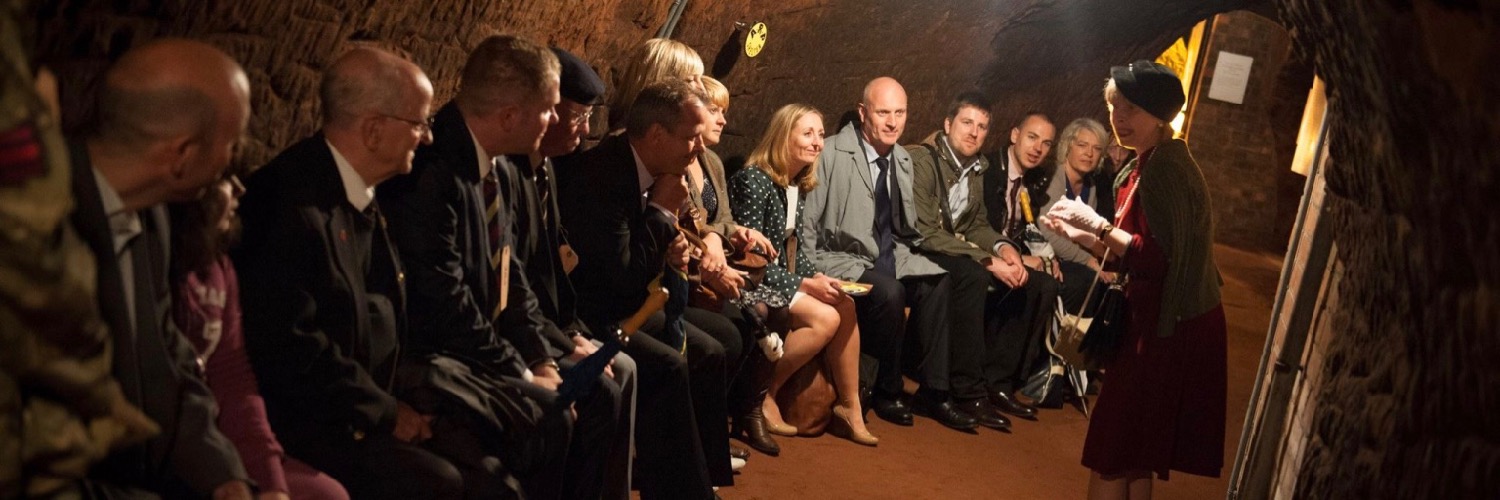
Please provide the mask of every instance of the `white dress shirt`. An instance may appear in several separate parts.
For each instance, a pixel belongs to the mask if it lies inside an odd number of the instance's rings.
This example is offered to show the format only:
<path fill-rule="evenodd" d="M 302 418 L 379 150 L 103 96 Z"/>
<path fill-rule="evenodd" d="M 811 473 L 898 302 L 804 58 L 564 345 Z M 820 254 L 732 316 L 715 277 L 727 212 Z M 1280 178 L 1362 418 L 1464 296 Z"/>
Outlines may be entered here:
<path fill-rule="evenodd" d="M 375 190 L 373 186 L 368 185 L 336 147 L 332 143 L 325 140 L 332 154 L 348 200 L 357 210 L 363 211 L 373 202 Z"/>
<path fill-rule="evenodd" d="M 125 210 L 122 199 L 100 171 L 92 169 L 103 210 L 107 217 L 111 233 L 115 255 L 119 267 L 122 286 L 125 297 L 131 328 L 136 328 L 136 313 L 135 280 L 133 262 L 133 253 L 127 245 L 144 231 L 138 212 Z"/>

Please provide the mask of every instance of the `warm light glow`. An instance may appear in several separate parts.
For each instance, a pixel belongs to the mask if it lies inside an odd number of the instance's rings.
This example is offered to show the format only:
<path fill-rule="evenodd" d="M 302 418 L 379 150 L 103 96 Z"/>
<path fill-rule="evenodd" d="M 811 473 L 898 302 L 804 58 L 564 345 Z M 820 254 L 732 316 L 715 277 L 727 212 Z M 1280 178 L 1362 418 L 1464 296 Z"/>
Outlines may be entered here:
<path fill-rule="evenodd" d="M 1190 106 L 1195 97 L 1192 92 L 1192 87 L 1194 80 L 1201 46 L 1207 24 L 1206 20 L 1196 24 L 1188 37 L 1180 38 L 1158 56 L 1156 62 L 1167 66 L 1177 73 L 1182 81 L 1184 93 L 1188 98 L 1180 112 L 1170 122 L 1177 138 L 1187 138 L 1186 122 Z"/>
<path fill-rule="evenodd" d="M 1183 38 L 1179 38 L 1156 58 L 1155 62 L 1164 65 L 1180 76 L 1184 75 L 1184 71 L 1190 61 L 1189 57 L 1190 53 L 1187 40 Z"/>
<path fill-rule="evenodd" d="M 1186 117 L 1186 105 L 1185 103 L 1182 109 L 1171 122 L 1171 128 L 1175 131 L 1176 137 L 1181 138 L 1184 134 L 1184 125 Z"/>
<path fill-rule="evenodd" d="M 1324 84 L 1320 77 L 1315 76 L 1312 87 L 1309 92 L 1297 140 L 1296 150 L 1290 167 L 1292 171 L 1305 176 L 1309 173 L 1317 151 L 1320 145 L 1325 115 L 1326 99 Z"/>

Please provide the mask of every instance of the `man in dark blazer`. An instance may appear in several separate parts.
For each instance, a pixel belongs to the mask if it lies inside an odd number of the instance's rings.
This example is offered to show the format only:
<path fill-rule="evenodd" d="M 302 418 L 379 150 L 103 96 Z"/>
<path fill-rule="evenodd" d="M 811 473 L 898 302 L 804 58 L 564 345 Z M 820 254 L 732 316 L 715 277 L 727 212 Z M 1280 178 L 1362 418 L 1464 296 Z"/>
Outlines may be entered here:
<path fill-rule="evenodd" d="M 538 151 L 501 157 L 496 162 L 504 199 L 507 203 L 513 231 L 515 254 L 524 264 L 524 272 L 540 310 L 541 327 L 550 344 L 567 353 L 557 361 L 567 370 L 603 345 L 577 316 L 577 295 L 567 274 L 568 268 L 560 253 L 565 244 L 557 198 L 556 177 L 551 157 L 573 153 L 588 133 L 592 108 L 601 101 L 606 87 L 591 67 L 572 53 L 553 47 L 552 51 L 560 61 L 560 100 L 554 108 L 557 119 L 546 129 Z M 620 393 L 620 414 L 604 471 L 603 498 L 625 500 L 630 497 L 631 455 L 635 425 L 637 375 L 638 367 L 630 356 L 622 352 L 615 355 L 604 375 L 618 385 Z"/>
<path fill-rule="evenodd" d="M 646 86 L 630 110 L 625 133 L 607 138 L 597 148 L 558 160 L 558 201 L 568 241 L 579 262 L 570 275 L 578 293 L 578 316 L 595 331 L 603 331 L 637 311 L 647 295 L 647 286 L 669 266 L 686 265 L 688 246 L 675 227 L 677 212 L 688 196 L 682 173 L 702 148 L 700 135 L 707 120 L 706 95 L 675 79 Z M 665 329 L 665 314 L 657 313 L 625 347 L 640 369 L 640 423 L 637 436 L 642 498 L 714 498 L 711 485 L 729 475 L 724 350 L 714 338 L 689 322 L 685 324 L 686 338 L 685 354 L 663 343 L 659 337 Z M 685 386 L 691 388 L 691 398 L 683 398 Z"/>
<path fill-rule="evenodd" d="M 1029 255 L 1027 245 L 1021 244 L 1019 255 L 1009 251 L 1003 258 L 1020 262 L 1026 267 L 1027 277 L 1018 283 L 1007 284 L 989 298 L 986 330 L 991 337 L 986 347 L 986 379 L 991 384 L 993 404 L 1001 410 L 1020 417 L 1035 419 L 1036 409 L 1015 399 L 1014 395 L 1026 382 L 1030 362 L 1038 354 L 1046 327 L 1054 309 L 1059 286 L 1053 275 L 1044 270 L 1044 261 L 1038 256 Z M 1032 203 L 1031 212 L 1040 216 L 1040 200 L 1045 200 L 1046 180 L 1038 178 L 1039 167 L 1049 155 L 1054 141 L 1055 127 L 1047 116 L 1038 112 L 1028 112 L 1010 131 L 1010 145 L 999 153 L 992 165 L 984 174 L 985 201 L 989 222 L 993 228 L 1014 241 L 1023 242 L 1025 222 L 1020 193 L 1025 190 Z M 1021 293 L 1004 293 L 1015 289 Z"/>
<path fill-rule="evenodd" d="M 916 251 L 922 237 L 914 228 L 916 219 L 910 155 L 896 144 L 904 130 L 908 101 L 903 87 L 893 78 L 879 77 L 866 84 L 859 106 L 859 122 L 848 124 L 826 141 L 817 172 L 819 188 L 806 194 L 801 237 L 811 262 L 826 274 L 842 280 L 874 284 L 869 294 L 855 299 L 861 331 L 861 350 L 878 360 L 878 374 L 871 384 L 874 394 L 870 407 L 882 418 L 898 425 L 913 426 L 912 409 L 902 399 L 902 371 L 906 364 L 917 368 L 922 385 L 918 392 L 921 409 L 944 426 L 971 431 L 977 424 L 974 418 L 958 408 L 950 397 L 951 351 L 983 342 L 976 326 L 984 311 L 963 298 L 983 296 L 985 283 L 981 276 L 947 274 L 942 267 Z M 916 332 L 921 352 L 902 352 L 906 331 Z M 911 322 L 904 316 L 904 307 L 911 306 Z"/>
<path fill-rule="evenodd" d="M 192 347 L 170 321 L 171 295 L 168 280 L 168 226 L 162 202 L 193 200 L 222 175 L 230 160 L 229 151 L 243 132 L 249 115 L 249 83 L 241 67 L 221 51 L 202 43 L 183 40 L 159 40 L 131 50 L 106 72 L 101 91 L 97 132 L 73 148 L 72 188 L 77 205 L 70 219 L 96 256 L 98 305 L 114 339 L 113 372 L 129 400 L 160 426 L 161 433 L 142 444 L 115 451 L 91 471 L 83 487 L 90 495 L 106 498 L 250 498 L 247 475 L 233 446 L 215 427 L 217 409 L 210 392 L 197 376 L 197 359 Z"/>
<path fill-rule="evenodd" d="M 510 235 L 512 212 L 494 160 L 505 153 L 527 155 L 535 151 L 547 127 L 556 120 L 551 111 L 558 102 L 559 68 L 553 52 L 525 39 L 504 35 L 487 38 L 470 53 L 456 98 L 437 113 L 433 126 L 433 144 L 417 149 L 412 174 L 384 183 L 377 196 L 392 225 L 392 234 L 410 278 L 412 345 L 483 361 L 507 342 L 517 347 L 534 382 L 551 393 L 561 382 L 557 358 L 573 352 L 575 345 L 543 315 Z M 521 475 L 533 497 L 599 498 L 603 490 L 603 471 L 620 418 L 630 418 L 621 412 L 620 389 L 612 378 L 600 378 L 588 397 L 577 402 L 578 417 L 563 469 Z M 628 446 L 617 448 L 613 463 L 628 464 Z M 628 494 L 628 476 L 619 474 L 613 487 Z M 521 472 L 529 464 L 506 464 Z M 510 268 L 497 274 L 494 264 Z M 509 295 L 502 308 L 501 291 Z"/>
<path fill-rule="evenodd" d="M 248 179 L 240 210 L 244 230 L 242 244 L 232 255 L 241 278 L 245 338 L 271 423 L 287 451 L 342 482 L 354 498 L 462 498 L 466 490 L 489 481 L 417 444 L 447 435 L 431 415 L 423 415 L 393 395 L 405 324 L 405 276 L 373 195 L 376 184 L 409 170 L 412 150 L 431 138 L 425 121 L 432 97 L 432 85 L 417 66 L 387 52 L 362 47 L 343 55 L 326 70 L 321 87 L 323 131 L 288 148 Z"/>

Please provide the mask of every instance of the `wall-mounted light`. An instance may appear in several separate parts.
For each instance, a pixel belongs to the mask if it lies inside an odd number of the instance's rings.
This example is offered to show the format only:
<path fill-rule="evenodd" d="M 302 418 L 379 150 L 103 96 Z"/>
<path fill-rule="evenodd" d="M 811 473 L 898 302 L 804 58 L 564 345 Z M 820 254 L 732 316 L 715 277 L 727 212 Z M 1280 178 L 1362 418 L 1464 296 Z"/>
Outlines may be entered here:
<path fill-rule="evenodd" d="M 1305 176 L 1309 173 L 1317 152 L 1321 146 L 1326 114 L 1326 95 L 1323 81 L 1315 75 L 1314 80 L 1307 99 L 1302 120 L 1299 131 L 1295 153 L 1290 167 L 1292 171 Z"/>

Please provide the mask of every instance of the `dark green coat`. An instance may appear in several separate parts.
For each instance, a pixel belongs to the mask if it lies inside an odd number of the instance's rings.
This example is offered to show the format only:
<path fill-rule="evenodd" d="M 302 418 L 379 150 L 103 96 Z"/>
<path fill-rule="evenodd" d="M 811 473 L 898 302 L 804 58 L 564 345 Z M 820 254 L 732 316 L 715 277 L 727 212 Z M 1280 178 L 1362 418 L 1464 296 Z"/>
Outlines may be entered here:
<path fill-rule="evenodd" d="M 966 256 L 978 261 L 990 256 L 996 244 L 1009 241 L 991 227 L 987 218 L 984 190 L 983 174 L 989 167 L 988 160 L 981 156 L 978 171 L 970 174 L 966 181 L 969 189 L 969 202 L 965 212 L 954 217 L 948 201 L 948 188 L 958 182 L 957 162 L 939 142 L 946 139 L 940 131 L 930 142 L 906 147 L 913 161 L 913 194 L 917 216 L 916 228 L 922 235 L 920 246 L 923 250 L 946 255 Z"/>

